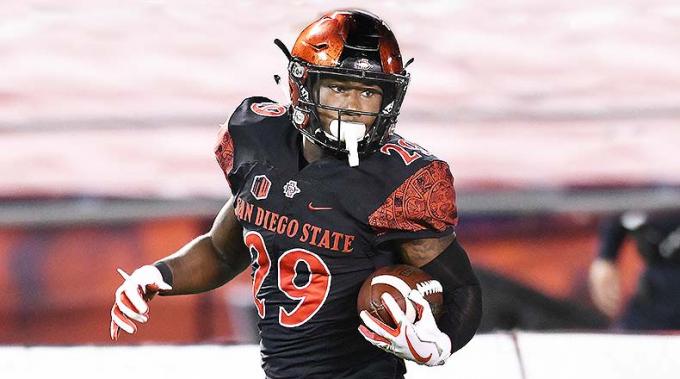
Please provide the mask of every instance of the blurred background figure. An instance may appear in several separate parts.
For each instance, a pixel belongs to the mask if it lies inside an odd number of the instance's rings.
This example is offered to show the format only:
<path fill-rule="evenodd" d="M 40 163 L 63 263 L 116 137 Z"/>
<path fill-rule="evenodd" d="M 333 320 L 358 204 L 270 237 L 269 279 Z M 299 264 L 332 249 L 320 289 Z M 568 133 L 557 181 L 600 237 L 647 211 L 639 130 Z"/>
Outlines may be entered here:
<path fill-rule="evenodd" d="M 621 328 L 631 330 L 657 330 L 680 329 L 680 212 L 653 212 L 629 211 L 605 219 L 601 226 L 599 251 L 590 268 L 590 287 L 594 304 L 609 317 L 621 316 L 618 324 Z M 637 250 L 645 264 L 645 269 L 641 276 L 635 294 L 627 303 L 621 293 L 621 276 L 617 264 L 617 260 L 627 237 L 633 238 Z"/>

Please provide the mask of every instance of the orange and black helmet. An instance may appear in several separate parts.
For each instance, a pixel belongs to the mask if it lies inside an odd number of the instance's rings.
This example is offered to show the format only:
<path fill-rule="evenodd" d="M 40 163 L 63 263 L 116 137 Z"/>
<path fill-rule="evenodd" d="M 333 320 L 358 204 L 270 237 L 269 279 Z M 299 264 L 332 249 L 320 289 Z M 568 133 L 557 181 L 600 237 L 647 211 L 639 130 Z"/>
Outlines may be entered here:
<path fill-rule="evenodd" d="M 377 117 L 374 124 L 368 126 L 364 139 L 359 142 L 358 150 L 359 154 L 366 154 L 374 151 L 382 145 L 394 128 L 409 81 L 409 75 L 405 70 L 397 41 L 389 27 L 379 18 L 371 13 L 359 10 L 341 10 L 327 13 L 304 29 L 297 39 L 289 56 L 290 60 L 288 67 L 291 99 L 291 116 L 293 124 L 305 135 L 317 144 L 337 152 L 347 152 L 343 142 L 323 132 L 316 108 L 327 109 L 338 113 L 338 119 L 341 125 L 343 116 L 358 115 L 369 115 Z M 380 111 L 376 113 L 364 112 L 320 104 L 318 100 L 318 87 L 314 85 L 323 77 L 332 77 L 344 80 L 360 81 L 379 85 L 383 90 L 383 98 Z"/>

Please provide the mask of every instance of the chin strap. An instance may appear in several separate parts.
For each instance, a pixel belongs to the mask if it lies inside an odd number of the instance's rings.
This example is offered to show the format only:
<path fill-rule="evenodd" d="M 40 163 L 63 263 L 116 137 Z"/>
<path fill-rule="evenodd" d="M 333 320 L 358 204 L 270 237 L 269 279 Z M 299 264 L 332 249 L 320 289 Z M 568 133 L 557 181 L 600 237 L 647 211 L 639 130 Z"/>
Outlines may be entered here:
<path fill-rule="evenodd" d="M 292 56 L 289 50 L 281 40 L 277 38 L 277 39 L 274 40 L 275 45 L 280 48 L 283 53 L 287 57 L 288 61 L 292 60 Z"/>
<path fill-rule="evenodd" d="M 282 85 L 281 76 L 277 74 L 274 75 L 274 80 L 277 86 L 281 91 L 283 95 L 283 99 L 282 103 L 290 103 L 290 94 L 288 91 L 287 86 Z M 275 45 L 283 52 L 289 63 L 292 59 L 292 56 L 289 50 L 281 40 L 277 38 L 274 41 Z"/>

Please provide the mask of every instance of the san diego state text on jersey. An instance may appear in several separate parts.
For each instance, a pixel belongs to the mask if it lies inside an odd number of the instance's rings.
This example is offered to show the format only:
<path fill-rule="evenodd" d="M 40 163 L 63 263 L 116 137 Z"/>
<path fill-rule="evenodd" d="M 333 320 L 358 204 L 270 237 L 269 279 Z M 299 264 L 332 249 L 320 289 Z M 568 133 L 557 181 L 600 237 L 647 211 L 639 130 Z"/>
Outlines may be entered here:
<path fill-rule="evenodd" d="M 362 159 L 358 167 L 349 167 L 345 159 L 325 158 L 301 167 L 301 136 L 291 124 L 287 112 L 271 111 L 279 106 L 267 98 L 255 97 L 244 101 L 221 130 L 216 155 L 236 199 L 235 212 L 244 230 L 244 240 L 252 255 L 253 296 L 260 319 L 263 366 L 268 377 L 301 377 L 309 375 L 336 376 L 375 361 L 394 366 L 393 373 L 404 368 L 401 360 L 372 346 L 361 337 L 356 328 L 360 323 L 356 310 L 356 297 L 362 283 L 377 267 L 398 262 L 395 254 L 384 248 L 383 243 L 390 240 L 435 237 L 451 234 L 457 222 L 453 179 L 446 163 L 438 160 L 422 148 L 395 135 L 377 152 Z"/>

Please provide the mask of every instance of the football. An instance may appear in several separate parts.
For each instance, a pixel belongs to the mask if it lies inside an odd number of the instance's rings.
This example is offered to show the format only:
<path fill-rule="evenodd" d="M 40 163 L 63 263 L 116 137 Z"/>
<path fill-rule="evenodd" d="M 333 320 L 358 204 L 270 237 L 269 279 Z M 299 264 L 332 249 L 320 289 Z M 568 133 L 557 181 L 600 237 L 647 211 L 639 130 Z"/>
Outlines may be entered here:
<path fill-rule="evenodd" d="M 365 310 L 391 327 L 397 327 L 381 301 L 381 296 L 385 291 L 391 294 L 404 312 L 410 322 L 416 321 L 416 311 L 412 302 L 406 298 L 412 289 L 417 289 L 429 303 L 436 321 L 440 318 L 443 308 L 443 290 L 441 284 L 424 271 L 416 267 L 407 265 L 394 265 L 381 268 L 372 273 L 364 282 L 359 292 L 357 303 L 358 312 Z"/>

